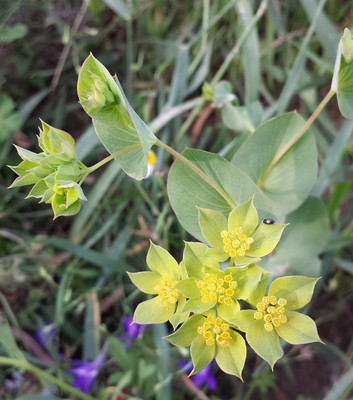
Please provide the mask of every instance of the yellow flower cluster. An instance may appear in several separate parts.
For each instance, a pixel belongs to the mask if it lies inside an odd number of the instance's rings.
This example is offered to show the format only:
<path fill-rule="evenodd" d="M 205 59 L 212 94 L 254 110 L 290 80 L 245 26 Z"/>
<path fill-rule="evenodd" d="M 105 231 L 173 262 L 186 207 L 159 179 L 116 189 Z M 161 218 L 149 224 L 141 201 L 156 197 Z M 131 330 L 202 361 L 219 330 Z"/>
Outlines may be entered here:
<path fill-rule="evenodd" d="M 254 318 L 258 320 L 264 319 L 265 323 L 264 326 L 267 331 L 270 332 L 272 331 L 274 326 L 276 327 L 287 322 L 287 318 L 284 314 L 285 310 L 284 306 L 288 303 L 284 298 L 280 298 L 277 300 L 276 296 L 266 296 L 262 298 L 262 301 L 257 304 L 257 310 L 254 314 Z"/>
<path fill-rule="evenodd" d="M 222 278 L 217 277 L 215 274 L 205 274 L 203 280 L 198 280 L 195 285 L 200 289 L 201 295 L 201 302 L 206 303 L 212 301 L 218 300 L 219 303 L 223 303 L 230 306 L 233 302 L 232 297 L 234 294 L 234 290 L 237 286 L 237 282 L 233 280 L 233 276 L 230 274 L 226 275 Z"/>
<path fill-rule="evenodd" d="M 156 290 L 158 294 L 157 299 L 157 303 L 165 305 L 167 307 L 172 304 L 176 303 L 179 295 L 179 291 L 173 287 L 177 282 L 176 280 L 172 280 L 168 274 L 164 274 L 163 273 L 161 282 L 153 289 Z"/>
<path fill-rule="evenodd" d="M 247 237 L 243 232 L 242 227 L 239 227 L 234 230 L 227 231 L 225 230 L 221 231 L 221 235 L 223 239 L 224 248 L 223 248 L 225 252 L 229 254 L 230 257 L 241 256 L 245 256 L 247 250 L 249 250 L 251 244 L 254 243 L 254 239 L 251 237 Z"/>
<path fill-rule="evenodd" d="M 199 334 L 202 334 L 206 341 L 206 346 L 211 346 L 215 344 L 215 341 L 223 347 L 229 346 L 229 342 L 232 338 L 229 332 L 229 324 L 224 322 L 222 318 L 218 317 L 216 318 L 212 316 L 208 316 L 207 319 L 202 326 L 199 326 L 197 330 Z"/>

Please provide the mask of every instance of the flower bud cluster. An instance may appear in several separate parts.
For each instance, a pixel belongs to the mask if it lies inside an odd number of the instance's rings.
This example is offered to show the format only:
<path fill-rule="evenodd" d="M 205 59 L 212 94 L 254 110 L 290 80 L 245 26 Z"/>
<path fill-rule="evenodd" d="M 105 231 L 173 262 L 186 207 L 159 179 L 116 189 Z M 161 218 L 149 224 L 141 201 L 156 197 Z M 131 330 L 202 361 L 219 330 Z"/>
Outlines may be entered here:
<path fill-rule="evenodd" d="M 104 81 L 97 75 L 93 75 L 92 80 L 93 82 L 91 88 L 85 94 L 84 101 L 83 99 L 82 104 L 87 112 L 95 112 L 101 109 L 106 106 L 108 106 L 116 102 L 115 96 L 110 89 L 106 81 Z"/>
<path fill-rule="evenodd" d="M 87 200 L 82 190 L 79 182 L 87 175 L 87 167 L 77 158 L 74 139 L 67 133 L 63 131 L 52 127 L 42 121 L 42 129 L 39 130 L 38 141 L 39 146 L 43 151 L 40 153 L 35 153 L 17 146 L 16 147 L 19 155 L 23 161 L 17 166 L 10 167 L 19 176 L 10 187 L 16 187 L 28 185 L 34 185 L 27 197 L 32 197 L 39 198 L 40 202 L 51 203 L 55 218 L 61 215 L 72 215 L 77 213 L 81 206 L 80 200 Z"/>

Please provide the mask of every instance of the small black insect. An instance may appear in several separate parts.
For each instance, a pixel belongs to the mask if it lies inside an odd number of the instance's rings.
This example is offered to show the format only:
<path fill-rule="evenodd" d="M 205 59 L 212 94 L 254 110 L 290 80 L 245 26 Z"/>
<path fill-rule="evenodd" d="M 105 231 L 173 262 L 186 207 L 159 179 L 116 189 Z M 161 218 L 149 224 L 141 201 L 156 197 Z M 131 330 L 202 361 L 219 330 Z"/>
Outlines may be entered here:
<path fill-rule="evenodd" d="M 263 220 L 263 223 L 269 225 L 274 224 L 275 222 L 273 219 L 267 218 Z"/>

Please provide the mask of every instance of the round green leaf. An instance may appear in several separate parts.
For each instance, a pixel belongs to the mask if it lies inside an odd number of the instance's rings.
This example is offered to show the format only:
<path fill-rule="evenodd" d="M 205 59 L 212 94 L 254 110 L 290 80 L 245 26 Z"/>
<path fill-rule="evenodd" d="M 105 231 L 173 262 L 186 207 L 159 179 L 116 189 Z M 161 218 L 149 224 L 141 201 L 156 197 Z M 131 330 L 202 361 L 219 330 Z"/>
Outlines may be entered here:
<path fill-rule="evenodd" d="M 241 335 L 233 330 L 229 330 L 232 340 L 229 341 L 229 345 L 224 347 L 219 345 L 216 349 L 216 361 L 219 367 L 225 372 L 236 376 L 242 379 L 241 375 L 244 365 L 246 357 L 246 345 L 245 341 Z"/>
<path fill-rule="evenodd" d="M 253 181 L 261 186 L 264 194 L 270 201 L 275 213 L 279 215 L 287 214 L 300 206 L 309 194 L 316 180 L 317 174 L 317 151 L 314 137 L 311 131 L 307 131 L 302 137 L 291 146 L 271 169 L 267 168 L 278 154 L 294 137 L 305 122 L 297 113 L 291 112 L 277 117 L 259 126 L 253 134 L 244 142 L 235 155 L 232 162 L 248 174 Z"/>
<path fill-rule="evenodd" d="M 173 164 L 170 170 L 168 180 L 168 195 L 173 209 L 179 221 L 188 232 L 201 241 L 205 240 L 199 227 L 197 207 L 218 211 L 227 216 L 235 204 L 230 204 L 218 191 L 184 163 L 177 159 Z M 183 156 L 204 172 L 213 181 L 225 191 L 237 205 L 247 200 L 254 195 L 254 203 L 259 213 L 261 219 L 273 214 L 271 211 L 268 200 L 259 189 L 256 185 L 243 171 L 220 156 L 199 150 L 191 150 L 189 149 L 183 152 Z"/>
<path fill-rule="evenodd" d="M 319 278 L 312 278 L 301 276 L 286 276 L 275 279 L 270 286 L 268 294 L 270 296 L 275 296 L 278 298 L 285 298 L 287 302 L 285 306 L 285 310 L 293 310 L 301 308 L 307 304 L 311 299 L 315 285 Z"/>
<path fill-rule="evenodd" d="M 280 359 L 283 355 L 283 351 L 280 344 L 279 337 L 275 330 L 269 332 L 264 329 L 264 320 L 256 320 L 251 323 L 247 330 L 246 335 L 247 341 L 254 351 L 261 357 L 268 362 L 273 370 L 274 365 L 278 359 Z"/>
<path fill-rule="evenodd" d="M 176 306 L 175 304 L 169 305 L 167 308 L 165 305 L 157 303 L 158 296 L 138 304 L 134 314 L 133 321 L 140 324 L 153 324 L 162 323 L 168 321 L 173 314 L 175 310 Z"/>
<path fill-rule="evenodd" d="M 309 317 L 303 314 L 293 311 L 286 311 L 285 314 L 288 319 L 287 322 L 275 328 L 279 336 L 283 339 L 289 343 L 294 344 L 301 344 L 315 342 L 322 342 L 318 334 L 316 325 L 314 321 Z"/>
<path fill-rule="evenodd" d="M 117 78 L 114 80 L 107 69 L 91 54 L 85 61 L 81 69 L 78 82 L 78 93 L 81 103 L 88 114 L 92 117 L 94 126 L 98 136 L 109 153 L 113 154 L 119 151 L 121 153 L 116 159 L 119 163 L 122 169 L 129 175 L 135 179 L 143 179 L 147 174 L 147 156 L 149 151 L 157 139 L 148 127 L 139 117 L 128 102 Z M 97 80 L 112 93 L 114 98 L 112 103 L 97 108 L 91 109 L 87 104 L 87 95 L 94 90 Z"/>

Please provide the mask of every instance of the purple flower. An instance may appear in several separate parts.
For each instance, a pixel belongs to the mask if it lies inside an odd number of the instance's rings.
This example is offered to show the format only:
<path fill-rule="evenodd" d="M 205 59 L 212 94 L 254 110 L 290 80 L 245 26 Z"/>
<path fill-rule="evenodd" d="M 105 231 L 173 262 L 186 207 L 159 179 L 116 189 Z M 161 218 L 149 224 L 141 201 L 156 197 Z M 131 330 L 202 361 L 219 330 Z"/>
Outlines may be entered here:
<path fill-rule="evenodd" d="M 46 347 L 48 343 L 48 342 L 55 334 L 55 324 L 52 322 L 46 322 L 44 325 L 38 326 L 34 334 L 34 336 L 37 341 L 42 347 Z"/>
<path fill-rule="evenodd" d="M 128 316 L 123 318 L 123 326 L 126 333 L 127 334 L 119 334 L 118 337 L 120 339 L 126 339 L 125 346 L 127 350 L 131 345 L 134 340 L 134 339 L 142 337 L 143 329 L 147 329 L 153 325 L 143 325 L 136 323 L 132 323 L 133 319 L 133 316 Z"/>
<path fill-rule="evenodd" d="M 83 393 L 88 394 L 91 390 L 95 380 L 98 375 L 99 371 L 103 364 L 106 348 L 104 347 L 100 352 L 97 357 L 94 361 L 83 362 L 78 360 L 72 360 L 72 364 L 76 367 L 68 371 L 73 375 L 74 375 L 74 379 L 72 383 L 72 386 L 82 391 Z"/>
<path fill-rule="evenodd" d="M 209 390 L 215 390 L 217 387 L 217 381 L 215 377 L 212 372 L 212 365 L 213 361 L 211 363 L 207 365 L 204 369 L 193 375 L 191 378 L 192 381 L 196 387 L 200 387 L 203 383 L 207 386 Z M 187 367 L 185 372 L 191 372 L 193 368 L 191 363 L 189 361 L 185 360 L 179 360 L 178 363 L 179 367 L 183 368 Z M 190 366 L 187 365 L 190 364 Z"/>

